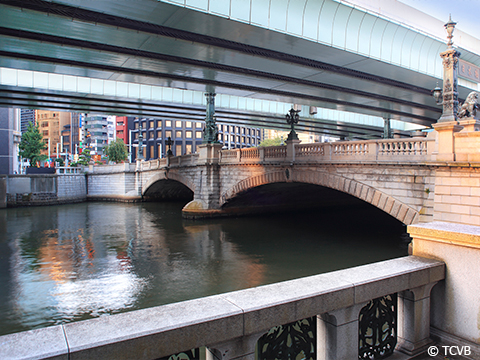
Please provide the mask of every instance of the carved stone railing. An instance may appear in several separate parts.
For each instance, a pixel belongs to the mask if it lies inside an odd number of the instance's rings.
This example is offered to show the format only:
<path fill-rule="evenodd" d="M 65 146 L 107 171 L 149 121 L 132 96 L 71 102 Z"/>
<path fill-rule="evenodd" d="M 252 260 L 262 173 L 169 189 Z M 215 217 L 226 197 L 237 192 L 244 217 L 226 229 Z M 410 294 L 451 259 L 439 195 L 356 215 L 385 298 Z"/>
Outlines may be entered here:
<path fill-rule="evenodd" d="M 59 175 L 74 175 L 81 174 L 85 171 L 83 167 L 57 167 L 56 170 L 56 174 Z"/>
<path fill-rule="evenodd" d="M 420 352 L 429 342 L 430 289 L 445 276 L 444 262 L 413 256 L 401 258 L 223 294 L 83 321 L 13 334 L 0 337 L 0 359 L 53 358 L 140 359 L 162 359 L 174 354 L 182 353 L 182 358 L 197 358 L 199 351 L 206 352 L 223 359 L 253 358 L 256 353 L 258 359 L 275 358 L 296 358 L 301 354 L 307 358 L 350 359 L 381 359 L 395 348 L 412 353 Z M 398 300 L 394 300 L 390 294 L 398 294 Z M 396 313 L 395 301 L 398 301 L 398 313 Z M 385 311 L 391 313 L 384 318 Z"/>
<path fill-rule="evenodd" d="M 372 140 L 358 141 L 348 141 L 329 143 L 296 144 L 295 148 L 295 152 L 294 156 L 288 154 L 288 146 L 282 146 L 227 150 L 222 151 L 220 157 L 220 163 L 226 164 L 243 163 L 266 163 L 287 161 L 290 162 L 312 162 L 316 163 L 321 162 L 363 162 L 367 161 L 376 162 L 381 161 L 404 162 L 421 162 L 430 160 L 434 144 L 434 139 L 418 138 L 411 139 Z"/>
<path fill-rule="evenodd" d="M 295 145 L 295 155 L 289 154 L 288 146 L 278 146 L 223 150 L 218 153 L 218 160 L 220 164 L 257 163 L 296 162 L 300 163 L 339 162 L 362 162 L 369 161 L 376 162 L 380 161 L 403 162 L 421 162 L 430 160 L 435 140 L 423 138 L 413 138 L 410 139 L 370 140 L 362 141 L 348 141 L 329 143 L 322 143 L 300 144 Z M 110 173 L 130 171 L 146 171 L 169 167 L 192 166 L 196 165 L 200 154 L 190 154 L 176 157 L 172 156 L 165 158 L 146 161 L 140 161 L 135 164 L 124 164 L 101 166 L 90 166 L 88 173 Z"/>

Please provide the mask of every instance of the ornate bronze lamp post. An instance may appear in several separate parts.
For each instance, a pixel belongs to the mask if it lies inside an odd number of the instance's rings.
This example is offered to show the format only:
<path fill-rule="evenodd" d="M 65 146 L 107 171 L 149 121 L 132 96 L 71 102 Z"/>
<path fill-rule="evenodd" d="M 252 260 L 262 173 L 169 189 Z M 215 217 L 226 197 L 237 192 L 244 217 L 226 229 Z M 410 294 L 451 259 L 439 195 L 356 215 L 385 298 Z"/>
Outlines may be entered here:
<path fill-rule="evenodd" d="M 167 147 L 167 150 L 166 155 L 168 156 L 172 156 L 173 154 L 172 149 L 171 151 L 172 142 L 173 144 L 171 137 L 168 137 L 165 143 Z"/>
<path fill-rule="evenodd" d="M 458 107 L 459 102 L 458 99 L 458 60 L 461 54 L 457 50 L 453 48 L 453 43 L 452 39 L 456 23 L 452 21 L 450 16 L 449 21 L 444 25 L 448 35 L 447 50 L 439 54 L 443 60 L 443 90 L 437 84 L 436 88 L 432 90 L 433 95 L 438 105 L 443 105 L 442 115 L 438 121 L 439 123 L 457 121 Z"/>
<path fill-rule="evenodd" d="M 219 143 L 218 138 L 218 130 L 216 124 L 216 120 L 214 115 L 215 113 L 215 99 L 216 93 L 205 93 L 206 99 L 207 100 L 206 117 L 205 121 L 206 123 L 205 127 L 204 132 L 203 144 L 214 144 Z"/>
<path fill-rule="evenodd" d="M 288 111 L 290 112 L 286 114 L 286 119 L 287 123 L 291 126 L 291 131 L 288 136 L 287 141 L 292 140 L 299 140 L 299 139 L 294 129 L 295 124 L 297 124 L 299 120 L 299 116 L 298 113 L 302 110 L 296 110 L 292 108 Z"/>
<path fill-rule="evenodd" d="M 144 160 L 143 151 L 143 141 L 142 126 L 140 122 L 139 127 L 138 145 L 137 156 L 137 160 Z"/>

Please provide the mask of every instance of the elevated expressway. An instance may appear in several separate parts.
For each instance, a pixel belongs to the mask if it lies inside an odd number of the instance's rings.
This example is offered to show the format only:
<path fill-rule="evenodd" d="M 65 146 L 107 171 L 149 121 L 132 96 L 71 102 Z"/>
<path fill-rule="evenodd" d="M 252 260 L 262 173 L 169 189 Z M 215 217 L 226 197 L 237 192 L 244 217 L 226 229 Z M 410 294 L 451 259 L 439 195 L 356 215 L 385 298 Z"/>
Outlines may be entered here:
<path fill-rule="evenodd" d="M 168 1 L 140 0 L 136 2 L 55 0 L 0 0 L 0 106 L 42 108 L 72 111 L 113 113 L 137 116 L 204 119 L 204 92 L 217 92 L 217 121 L 274 128 L 288 128 L 283 116 L 292 104 L 303 105 L 298 129 L 350 138 L 377 138 L 383 135 L 383 119 L 391 119 L 393 128 L 404 134 L 415 128 L 428 127 L 440 117 L 441 109 L 431 96 L 431 91 L 442 78 L 442 64 L 438 54 L 445 49 L 445 41 L 372 12 L 346 3 L 332 0 L 297 0 L 283 1 L 253 0 L 245 4 L 241 1 L 189 0 Z M 460 72 L 459 95 L 463 100 L 471 90 L 478 90 L 480 58 L 472 49 L 479 41 L 460 32 L 458 37 L 468 45 L 459 48 L 465 70 Z M 402 11 L 412 11 L 412 15 L 433 19 L 406 6 Z M 310 114 L 310 106 L 317 107 L 317 114 Z"/>

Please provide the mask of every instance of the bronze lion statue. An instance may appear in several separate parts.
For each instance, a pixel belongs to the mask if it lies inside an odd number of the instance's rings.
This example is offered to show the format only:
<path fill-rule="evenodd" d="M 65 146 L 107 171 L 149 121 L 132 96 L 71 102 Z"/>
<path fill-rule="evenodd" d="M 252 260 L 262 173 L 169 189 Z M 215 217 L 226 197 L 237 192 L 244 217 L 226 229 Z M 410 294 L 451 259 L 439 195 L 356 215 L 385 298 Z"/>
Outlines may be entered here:
<path fill-rule="evenodd" d="M 465 101 L 459 110 L 458 114 L 458 118 L 471 117 L 475 117 L 476 113 L 477 110 L 480 109 L 478 102 L 479 95 L 476 91 L 472 91 L 467 97 Z"/>

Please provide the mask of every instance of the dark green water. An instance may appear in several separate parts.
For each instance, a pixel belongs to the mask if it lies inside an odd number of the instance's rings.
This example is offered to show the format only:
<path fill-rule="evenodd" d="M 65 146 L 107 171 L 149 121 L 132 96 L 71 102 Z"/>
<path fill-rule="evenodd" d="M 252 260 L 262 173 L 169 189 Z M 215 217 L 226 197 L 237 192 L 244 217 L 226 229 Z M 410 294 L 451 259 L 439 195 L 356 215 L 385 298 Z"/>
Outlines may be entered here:
<path fill-rule="evenodd" d="M 405 227 L 389 216 L 369 207 L 360 207 L 323 211 L 202 221 L 186 221 L 181 218 L 182 203 L 152 203 L 132 204 L 110 203 L 84 203 L 72 205 L 10 209 L 0 209 L 0 335 L 169 303 L 311 275 L 406 255 Z"/>

